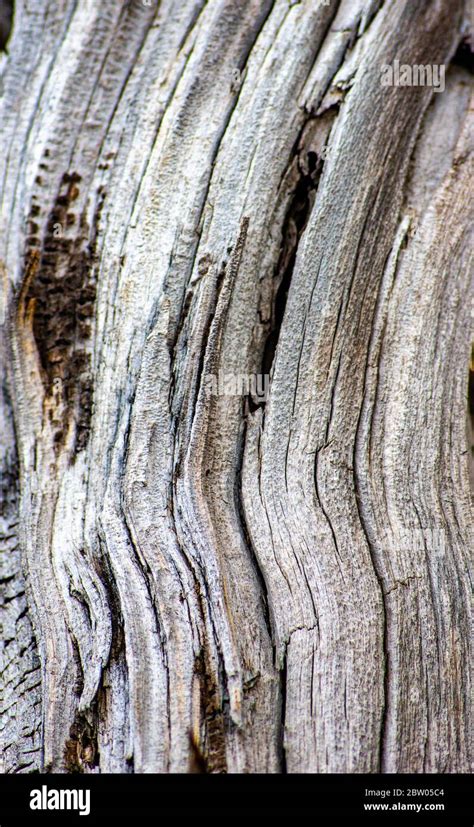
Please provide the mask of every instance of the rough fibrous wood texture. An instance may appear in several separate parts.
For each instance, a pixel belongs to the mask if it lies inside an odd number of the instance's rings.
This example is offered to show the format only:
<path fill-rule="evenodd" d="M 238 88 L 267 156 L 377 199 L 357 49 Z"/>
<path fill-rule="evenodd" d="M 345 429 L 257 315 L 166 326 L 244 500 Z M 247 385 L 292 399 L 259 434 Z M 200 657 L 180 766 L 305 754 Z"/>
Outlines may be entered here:
<path fill-rule="evenodd" d="M 472 290 L 472 78 L 459 56 L 468 54 L 467 7 L 462 0 L 302 0 L 151 0 L 17 0 L 8 54 L 0 57 L 2 359 L 0 473 L 3 619 L 1 744 L 3 771 L 162 772 L 468 772 L 471 766 L 469 689 L 469 564 L 473 535 L 466 433 L 466 405 Z M 381 86 L 381 65 L 401 63 L 446 66 L 446 88 Z M 268 394 L 210 392 L 212 377 L 269 375 Z"/>

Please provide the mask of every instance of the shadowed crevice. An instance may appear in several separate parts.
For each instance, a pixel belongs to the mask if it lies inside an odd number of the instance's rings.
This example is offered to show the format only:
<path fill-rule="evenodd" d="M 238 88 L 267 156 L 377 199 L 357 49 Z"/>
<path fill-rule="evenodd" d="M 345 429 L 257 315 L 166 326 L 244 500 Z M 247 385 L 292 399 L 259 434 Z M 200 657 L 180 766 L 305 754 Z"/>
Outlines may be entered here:
<path fill-rule="evenodd" d="M 11 34 L 13 24 L 14 6 L 13 0 L 0 0 L 0 51 L 4 51 L 8 53 L 7 45 Z"/>

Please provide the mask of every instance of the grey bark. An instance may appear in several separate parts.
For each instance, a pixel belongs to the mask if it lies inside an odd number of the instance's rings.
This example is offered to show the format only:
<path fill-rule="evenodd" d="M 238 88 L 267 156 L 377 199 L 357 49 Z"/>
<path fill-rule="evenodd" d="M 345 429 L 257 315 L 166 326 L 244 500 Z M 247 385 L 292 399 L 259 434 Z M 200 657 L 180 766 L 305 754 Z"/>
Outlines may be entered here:
<path fill-rule="evenodd" d="M 2 357 L 0 464 L 3 619 L 1 744 L 3 771 L 106 772 L 469 772 L 472 762 L 469 649 L 469 566 L 473 545 L 466 401 L 472 314 L 472 78 L 459 56 L 469 53 L 468 4 L 460 0 L 332 0 L 328 3 L 260 0 L 18 0 L 8 52 L 0 58 Z M 400 63 L 447 66 L 446 88 L 381 86 L 381 65 Z M 210 393 L 210 378 L 269 374 L 268 395 Z"/>

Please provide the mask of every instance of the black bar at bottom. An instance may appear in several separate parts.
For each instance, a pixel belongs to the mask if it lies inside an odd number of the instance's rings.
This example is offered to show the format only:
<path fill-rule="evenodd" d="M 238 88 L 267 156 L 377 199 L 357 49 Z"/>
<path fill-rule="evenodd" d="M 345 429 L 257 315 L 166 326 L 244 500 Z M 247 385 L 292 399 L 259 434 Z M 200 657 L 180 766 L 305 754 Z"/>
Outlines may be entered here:
<path fill-rule="evenodd" d="M 155 824 L 160 814 L 181 813 L 189 817 L 192 811 L 261 816 L 263 811 L 304 811 L 315 816 L 352 816 L 366 824 L 397 823 L 402 827 L 406 824 L 455 824 L 459 827 L 474 825 L 472 802 L 472 777 L 468 775 L 174 775 L 97 775 L 29 775 L 0 775 L 0 827 L 13 827 L 19 823 L 36 824 L 102 824 L 108 816 L 139 817 L 139 825 Z"/>

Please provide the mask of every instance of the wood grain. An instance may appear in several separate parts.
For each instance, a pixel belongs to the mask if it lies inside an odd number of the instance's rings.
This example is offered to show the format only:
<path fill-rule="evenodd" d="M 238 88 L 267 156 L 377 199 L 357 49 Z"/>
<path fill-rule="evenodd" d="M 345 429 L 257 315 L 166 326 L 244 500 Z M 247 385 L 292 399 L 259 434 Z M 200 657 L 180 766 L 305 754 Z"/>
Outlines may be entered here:
<path fill-rule="evenodd" d="M 0 464 L 3 621 L 1 744 L 5 772 L 466 772 L 470 771 L 469 566 L 473 545 L 466 400 L 472 317 L 472 78 L 458 55 L 469 24 L 464 0 L 332 0 L 328 5 L 282 0 L 165 0 L 145 5 L 139 0 L 18 0 L 7 54 L 0 55 L 1 210 L 0 259 L 4 268 Z M 446 66 L 446 88 L 381 86 L 381 65 L 394 62 Z M 209 377 L 269 376 L 268 395 L 209 393 Z"/>

